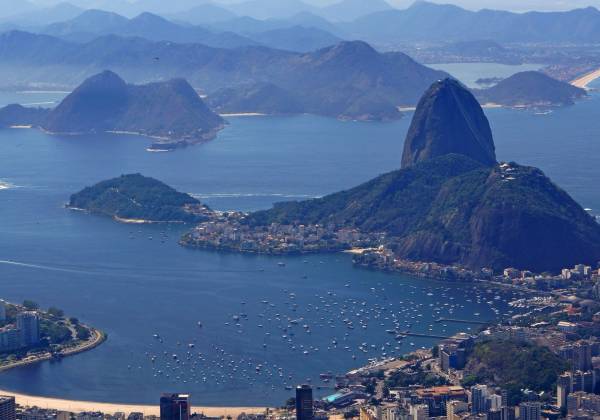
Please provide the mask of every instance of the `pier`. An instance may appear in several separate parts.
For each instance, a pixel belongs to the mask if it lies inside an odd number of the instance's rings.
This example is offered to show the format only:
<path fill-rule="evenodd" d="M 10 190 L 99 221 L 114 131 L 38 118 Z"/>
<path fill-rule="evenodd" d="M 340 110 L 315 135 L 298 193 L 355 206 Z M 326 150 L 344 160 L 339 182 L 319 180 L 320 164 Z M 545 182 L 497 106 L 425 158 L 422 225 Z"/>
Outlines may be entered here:
<path fill-rule="evenodd" d="M 453 337 L 449 336 L 440 335 L 432 334 L 416 333 L 408 332 L 402 332 L 401 335 L 405 336 L 420 337 L 429 338 L 446 339 L 450 339 Z"/>
<path fill-rule="evenodd" d="M 468 320 L 462 319 L 444 318 L 440 318 L 434 321 L 438 323 L 443 322 L 462 323 L 466 324 L 470 324 L 487 325 L 493 322 L 494 321 L 486 321 Z"/>

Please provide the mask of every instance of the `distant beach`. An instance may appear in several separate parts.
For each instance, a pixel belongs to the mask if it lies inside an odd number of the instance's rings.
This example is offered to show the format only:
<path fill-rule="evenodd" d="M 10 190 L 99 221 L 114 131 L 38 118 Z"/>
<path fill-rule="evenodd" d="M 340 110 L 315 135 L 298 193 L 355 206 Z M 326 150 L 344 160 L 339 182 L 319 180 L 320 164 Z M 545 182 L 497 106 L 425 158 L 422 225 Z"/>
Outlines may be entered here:
<path fill-rule="evenodd" d="M 600 78 L 600 69 L 598 69 L 585 75 L 579 78 L 572 81 L 571 80 L 571 85 L 584 89 L 587 89 L 589 84 L 596 80 Z"/>

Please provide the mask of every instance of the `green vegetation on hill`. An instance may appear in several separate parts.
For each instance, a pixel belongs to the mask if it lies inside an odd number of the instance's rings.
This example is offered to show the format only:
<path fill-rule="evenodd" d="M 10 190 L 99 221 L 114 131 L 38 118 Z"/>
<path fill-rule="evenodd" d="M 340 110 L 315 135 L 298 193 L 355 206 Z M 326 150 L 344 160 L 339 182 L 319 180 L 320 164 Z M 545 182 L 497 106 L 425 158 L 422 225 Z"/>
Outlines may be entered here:
<path fill-rule="evenodd" d="M 392 249 L 401 257 L 418 261 L 432 261 L 444 264 L 459 264 L 473 268 L 491 267 L 499 270 L 510 266 L 539 272 L 553 271 L 582 262 L 593 264 L 600 259 L 600 225 L 565 192 L 556 186 L 538 169 L 509 164 L 486 167 L 464 156 L 453 154 L 422 162 L 408 168 L 386 174 L 355 188 L 318 199 L 275 204 L 274 209 L 252 213 L 246 222 L 259 227 L 273 223 L 331 224 L 358 228 L 364 232 L 384 232 Z"/>
<path fill-rule="evenodd" d="M 449 383 L 446 379 L 434 373 L 428 372 L 421 370 L 417 370 L 408 373 L 402 370 L 398 370 L 390 375 L 385 382 L 386 386 L 390 388 L 407 387 L 414 385 L 421 385 L 425 387 L 431 387 L 448 385 Z"/>
<path fill-rule="evenodd" d="M 537 392 L 546 391 L 552 391 L 555 387 L 558 376 L 570 367 L 566 362 L 547 348 L 531 344 L 521 343 L 513 341 L 492 340 L 476 344 L 468 356 L 468 362 L 465 370 L 464 385 L 468 386 L 477 383 L 490 383 L 501 387 L 509 392 L 510 405 L 516 405 L 520 400 L 521 394 L 520 390 L 529 389 Z"/>
<path fill-rule="evenodd" d="M 208 208 L 202 205 L 199 201 L 187 194 L 181 193 L 161 182 L 138 174 L 131 174 L 101 182 L 91 187 L 87 187 L 80 192 L 71 196 L 69 207 L 87 210 L 93 213 L 101 214 L 123 219 L 135 219 L 158 222 L 198 222 L 206 220 Z"/>
<path fill-rule="evenodd" d="M 248 218 L 249 223 L 255 225 L 267 225 L 274 222 L 285 224 L 292 223 L 350 225 L 358 227 L 367 232 L 384 231 L 392 235 L 398 235 L 413 227 L 426 216 L 428 209 L 444 183 L 450 178 L 475 170 L 483 170 L 483 166 L 472 160 L 460 155 L 448 155 L 433 161 L 428 161 L 405 170 L 396 171 L 383 175 L 355 188 L 330 195 L 322 198 L 298 202 L 297 201 L 278 203 L 270 210 L 253 213 Z"/>

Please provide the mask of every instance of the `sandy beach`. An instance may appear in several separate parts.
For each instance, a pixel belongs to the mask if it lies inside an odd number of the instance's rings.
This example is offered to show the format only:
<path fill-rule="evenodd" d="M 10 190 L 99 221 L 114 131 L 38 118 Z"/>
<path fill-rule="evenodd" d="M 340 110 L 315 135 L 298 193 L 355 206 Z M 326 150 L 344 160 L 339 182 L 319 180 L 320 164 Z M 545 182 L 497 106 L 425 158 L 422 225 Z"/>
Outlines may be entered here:
<path fill-rule="evenodd" d="M 587 74 L 579 78 L 572 81 L 571 80 L 571 85 L 581 88 L 586 89 L 590 83 L 600 78 L 600 69 L 599 69 L 595 71 Z"/>
<path fill-rule="evenodd" d="M 19 405 L 32 407 L 35 406 L 46 409 L 52 409 L 69 412 L 99 411 L 110 414 L 121 412 L 128 414 L 132 412 L 140 412 L 146 415 L 159 415 L 158 396 L 156 406 L 149 405 L 119 404 L 69 400 L 54 398 L 31 396 L 8 391 L 0 390 L 0 395 L 14 396 Z M 207 416 L 212 417 L 230 416 L 235 418 L 242 413 L 251 413 L 255 414 L 262 413 L 266 410 L 265 408 L 249 407 L 205 407 L 193 406 L 192 412 L 203 413 Z"/>
<path fill-rule="evenodd" d="M 246 113 L 227 113 L 219 114 L 220 116 L 225 118 L 228 117 L 250 117 L 267 116 L 267 114 L 254 112 L 250 112 Z"/>

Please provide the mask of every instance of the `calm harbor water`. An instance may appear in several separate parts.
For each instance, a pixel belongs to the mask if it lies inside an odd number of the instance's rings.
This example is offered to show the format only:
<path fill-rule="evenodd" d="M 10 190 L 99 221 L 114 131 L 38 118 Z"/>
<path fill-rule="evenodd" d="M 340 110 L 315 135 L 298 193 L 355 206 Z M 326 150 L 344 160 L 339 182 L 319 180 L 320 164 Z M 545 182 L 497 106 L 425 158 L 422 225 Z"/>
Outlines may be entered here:
<path fill-rule="evenodd" d="M 473 88 L 482 88 L 476 81 L 482 78 L 507 78 L 519 72 L 540 70 L 544 66 L 541 64 L 533 64 L 509 65 L 493 63 L 442 63 L 438 64 L 430 64 L 427 66 L 444 71 L 454 76 L 463 82 L 467 86 Z"/>
<path fill-rule="evenodd" d="M 8 188 L 0 189 L 0 296 L 11 301 L 36 300 L 44 307 L 55 306 L 108 332 L 109 341 L 93 351 L 54 363 L 45 363 L 0 374 L 0 388 L 46 396 L 102 401 L 155 403 L 161 391 L 191 392 L 196 405 L 280 404 L 292 393 L 284 388 L 310 379 L 318 385 L 321 372 L 341 373 L 366 363 L 369 358 L 403 353 L 422 346 L 431 346 L 435 339 L 409 338 L 398 344 L 385 330 L 399 328 L 425 333 L 450 334 L 476 325 L 434 323 L 440 317 L 489 320 L 510 310 L 505 303 L 510 297 L 458 285 L 443 284 L 353 268 L 348 255 L 274 258 L 184 250 L 176 244 L 183 227 L 121 225 L 108 219 L 64 210 L 69 194 L 98 181 L 124 173 L 138 172 L 158 178 L 182 191 L 193 193 L 215 208 L 250 210 L 269 207 L 275 201 L 313 197 L 351 187 L 399 166 L 404 138 L 410 119 L 384 124 L 342 122 L 311 116 L 231 119 L 231 124 L 212 143 L 167 154 L 145 153 L 146 140 L 138 137 L 101 136 L 81 138 L 50 137 L 33 130 L 0 130 L 0 184 Z M 507 110 L 487 110 L 495 132 L 499 158 L 539 166 L 586 207 L 600 209 L 597 181 L 600 177 L 600 126 L 597 122 L 600 95 L 545 116 Z"/>

